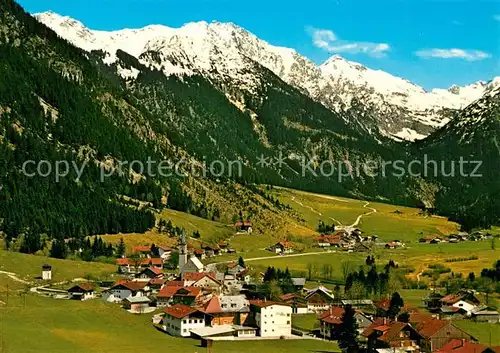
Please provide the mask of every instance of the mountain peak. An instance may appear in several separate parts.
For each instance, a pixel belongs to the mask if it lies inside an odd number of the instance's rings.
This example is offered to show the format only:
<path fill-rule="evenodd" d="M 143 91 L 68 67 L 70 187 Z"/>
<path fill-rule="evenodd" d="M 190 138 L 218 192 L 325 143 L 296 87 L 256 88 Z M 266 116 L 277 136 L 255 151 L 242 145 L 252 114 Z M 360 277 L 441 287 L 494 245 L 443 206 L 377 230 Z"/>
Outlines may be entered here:
<path fill-rule="evenodd" d="M 78 21 L 50 12 L 34 15 L 41 22 L 52 28 L 58 35 L 84 50 L 103 50 L 110 53 L 104 61 L 109 64 L 116 62 L 116 50 L 120 49 L 141 60 L 147 66 L 152 65 L 167 75 L 190 75 L 196 73 L 216 80 L 230 77 L 238 87 L 253 92 L 260 83 L 261 74 L 255 71 L 255 63 L 265 67 L 283 80 L 335 112 L 341 113 L 354 107 L 364 106 L 362 114 L 356 112 L 356 120 L 363 120 L 367 114 L 375 119 L 377 126 L 367 126 L 373 122 L 359 121 L 359 125 L 370 131 L 379 131 L 387 135 L 406 135 L 409 128 L 415 129 L 411 136 L 424 135 L 448 122 L 448 117 L 442 114 L 443 109 L 461 109 L 480 97 L 486 89 L 482 82 L 463 87 L 453 87 L 449 89 L 436 89 L 429 92 L 414 83 L 381 70 L 374 70 L 354 61 L 350 61 L 339 55 L 334 55 L 318 66 L 292 49 L 272 45 L 233 23 L 199 21 L 188 23 L 179 28 L 172 28 L 161 25 L 152 25 L 139 29 L 125 29 L 111 32 L 90 30 Z M 153 62 L 142 54 L 150 51 L 160 53 L 161 62 Z"/>

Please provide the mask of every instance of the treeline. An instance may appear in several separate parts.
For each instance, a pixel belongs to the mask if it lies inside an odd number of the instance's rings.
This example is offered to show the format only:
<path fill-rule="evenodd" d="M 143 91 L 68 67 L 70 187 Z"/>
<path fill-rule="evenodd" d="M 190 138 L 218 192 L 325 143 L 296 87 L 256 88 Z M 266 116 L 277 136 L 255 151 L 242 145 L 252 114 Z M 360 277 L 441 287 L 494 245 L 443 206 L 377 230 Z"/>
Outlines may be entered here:
<path fill-rule="evenodd" d="M 268 267 L 265 272 L 263 280 L 263 284 L 257 287 L 257 292 L 260 297 L 269 299 L 274 300 L 280 300 L 281 295 L 295 292 L 295 287 L 293 283 L 291 273 L 287 267 L 285 271 L 272 267 Z"/>

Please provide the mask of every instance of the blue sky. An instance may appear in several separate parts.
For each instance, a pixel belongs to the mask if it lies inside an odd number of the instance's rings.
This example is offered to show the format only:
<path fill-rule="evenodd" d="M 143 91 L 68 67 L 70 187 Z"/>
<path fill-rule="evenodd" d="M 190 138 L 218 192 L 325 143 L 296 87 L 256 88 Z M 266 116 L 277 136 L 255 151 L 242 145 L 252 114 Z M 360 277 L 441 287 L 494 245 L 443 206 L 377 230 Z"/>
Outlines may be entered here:
<path fill-rule="evenodd" d="M 91 29 L 111 30 L 142 27 L 149 24 L 162 24 L 173 27 L 178 27 L 188 22 L 204 20 L 209 21 L 234 22 L 272 44 L 294 48 L 300 53 L 319 63 L 336 53 L 374 69 L 380 69 L 405 78 L 427 88 L 445 88 L 455 84 L 462 85 L 481 80 L 488 80 L 495 76 L 500 76 L 500 0 L 318 0 L 298 1 L 268 0 L 239 1 L 212 0 L 19 0 L 20 4 L 29 12 L 35 13 L 49 10 L 78 19 Z"/>

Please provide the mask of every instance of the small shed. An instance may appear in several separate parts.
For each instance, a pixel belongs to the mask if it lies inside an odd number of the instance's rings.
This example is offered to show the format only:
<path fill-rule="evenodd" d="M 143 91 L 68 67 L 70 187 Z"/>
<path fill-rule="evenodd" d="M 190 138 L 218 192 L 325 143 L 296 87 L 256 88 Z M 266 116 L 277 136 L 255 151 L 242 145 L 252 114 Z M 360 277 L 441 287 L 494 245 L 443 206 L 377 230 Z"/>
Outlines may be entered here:
<path fill-rule="evenodd" d="M 42 279 L 45 280 L 51 280 L 52 278 L 52 266 L 47 264 L 44 264 L 42 267 Z"/>
<path fill-rule="evenodd" d="M 124 299 L 123 302 L 123 307 L 128 310 L 135 313 L 141 313 L 147 311 L 148 308 L 151 301 L 148 297 L 142 296 L 140 297 L 129 297 Z"/>

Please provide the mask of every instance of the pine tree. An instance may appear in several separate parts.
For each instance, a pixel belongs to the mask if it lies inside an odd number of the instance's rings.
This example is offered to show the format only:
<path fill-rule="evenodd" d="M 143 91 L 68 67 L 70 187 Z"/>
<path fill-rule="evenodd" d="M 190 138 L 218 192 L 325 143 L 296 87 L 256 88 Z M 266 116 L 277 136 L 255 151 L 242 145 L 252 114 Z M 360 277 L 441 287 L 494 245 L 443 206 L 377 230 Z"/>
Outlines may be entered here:
<path fill-rule="evenodd" d="M 244 268 L 246 268 L 245 262 L 242 256 L 240 256 L 238 260 L 238 265 Z"/>
<path fill-rule="evenodd" d="M 404 305 L 404 302 L 402 298 L 397 291 L 392 296 L 390 301 L 390 305 L 388 310 L 387 313 L 388 317 L 392 318 L 393 319 L 397 317 Z"/>
<path fill-rule="evenodd" d="M 120 241 L 116 249 L 115 253 L 117 258 L 120 258 L 124 256 L 125 254 L 126 249 L 124 241 L 122 236 L 122 238 L 120 238 Z"/>
<path fill-rule="evenodd" d="M 351 305 L 346 305 L 344 311 L 339 327 L 338 336 L 338 344 L 344 353 L 358 353 L 360 350 L 358 339 L 358 325 L 355 316 L 355 311 Z"/>

